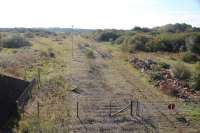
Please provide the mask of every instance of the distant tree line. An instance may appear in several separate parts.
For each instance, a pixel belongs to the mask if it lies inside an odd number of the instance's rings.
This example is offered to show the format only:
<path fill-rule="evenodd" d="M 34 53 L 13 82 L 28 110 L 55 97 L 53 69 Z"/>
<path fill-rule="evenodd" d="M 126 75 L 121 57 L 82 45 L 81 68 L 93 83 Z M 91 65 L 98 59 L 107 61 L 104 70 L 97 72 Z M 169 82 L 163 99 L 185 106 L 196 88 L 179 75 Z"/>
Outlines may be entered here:
<path fill-rule="evenodd" d="M 150 52 L 156 52 L 160 51 L 169 52 L 187 52 L 183 59 L 186 61 L 197 61 L 200 55 L 200 28 L 194 27 L 191 26 L 184 23 L 182 24 L 176 23 L 178 24 L 169 24 L 164 26 L 152 28 L 142 28 L 137 26 L 135 27 L 131 30 L 124 31 L 120 30 L 108 30 L 96 31 L 95 35 L 95 39 L 98 41 L 111 41 L 115 43 L 116 44 L 120 44 L 122 48 L 122 50 L 129 52 L 141 51 Z"/>

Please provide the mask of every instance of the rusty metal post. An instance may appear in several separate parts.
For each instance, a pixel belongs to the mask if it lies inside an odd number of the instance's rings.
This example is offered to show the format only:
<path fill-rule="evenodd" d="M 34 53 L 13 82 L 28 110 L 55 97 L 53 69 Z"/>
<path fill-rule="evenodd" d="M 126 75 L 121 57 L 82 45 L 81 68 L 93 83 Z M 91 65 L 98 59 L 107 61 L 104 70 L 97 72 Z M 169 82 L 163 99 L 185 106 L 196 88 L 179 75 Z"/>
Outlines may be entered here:
<path fill-rule="evenodd" d="M 40 87 L 41 77 L 40 74 L 41 70 L 42 69 L 38 68 L 38 90 Z"/>
<path fill-rule="evenodd" d="M 110 104 L 109 108 L 110 106 L 109 111 L 109 115 L 111 118 L 111 102 L 110 100 Z"/>
<path fill-rule="evenodd" d="M 24 80 L 26 80 L 27 71 L 25 66 L 24 73 Z"/>
<path fill-rule="evenodd" d="M 136 109 L 136 116 L 140 116 L 140 105 L 139 100 L 137 100 Z"/>
<path fill-rule="evenodd" d="M 131 110 L 130 115 L 133 116 L 133 101 L 131 99 L 131 108 L 130 106 Z"/>
<path fill-rule="evenodd" d="M 79 102 L 77 100 L 77 118 L 79 118 Z"/>
<path fill-rule="evenodd" d="M 40 115 L 39 117 L 40 112 L 40 108 L 39 105 L 40 107 L 39 102 L 37 102 L 37 115 L 39 119 Z"/>

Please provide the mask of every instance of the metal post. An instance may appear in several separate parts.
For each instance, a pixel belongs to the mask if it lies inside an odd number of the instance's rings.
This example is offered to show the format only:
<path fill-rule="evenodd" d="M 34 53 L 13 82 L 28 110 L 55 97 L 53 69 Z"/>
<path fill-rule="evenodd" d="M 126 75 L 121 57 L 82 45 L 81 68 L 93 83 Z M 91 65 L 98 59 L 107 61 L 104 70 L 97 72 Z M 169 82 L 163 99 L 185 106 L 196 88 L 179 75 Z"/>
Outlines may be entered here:
<path fill-rule="evenodd" d="M 37 114 L 39 119 L 40 108 L 39 110 L 40 107 L 38 106 L 40 106 L 38 101 L 37 104 Z"/>
<path fill-rule="evenodd" d="M 39 67 L 38 70 L 38 90 L 40 87 L 40 81 L 41 83 L 40 75 L 40 71 L 41 71 Z"/>
<path fill-rule="evenodd" d="M 110 100 L 110 106 L 109 115 L 111 118 L 111 102 Z"/>
<path fill-rule="evenodd" d="M 77 118 L 79 118 L 79 102 L 77 100 Z"/>
<path fill-rule="evenodd" d="M 139 100 L 137 100 L 136 111 L 136 116 L 140 116 L 140 105 Z"/>
<path fill-rule="evenodd" d="M 26 76 L 27 72 L 26 71 L 26 66 L 25 68 L 24 71 L 25 69 L 24 74 L 24 80 L 26 80 Z"/>
<path fill-rule="evenodd" d="M 133 101 L 131 101 L 131 110 L 130 115 L 133 116 Z"/>
<path fill-rule="evenodd" d="M 74 29 L 73 28 L 74 26 L 72 24 L 72 31 L 71 35 L 72 39 L 72 59 L 74 55 L 73 50 L 74 52 L 74 45 L 73 47 L 74 43 L 73 31 Z"/>

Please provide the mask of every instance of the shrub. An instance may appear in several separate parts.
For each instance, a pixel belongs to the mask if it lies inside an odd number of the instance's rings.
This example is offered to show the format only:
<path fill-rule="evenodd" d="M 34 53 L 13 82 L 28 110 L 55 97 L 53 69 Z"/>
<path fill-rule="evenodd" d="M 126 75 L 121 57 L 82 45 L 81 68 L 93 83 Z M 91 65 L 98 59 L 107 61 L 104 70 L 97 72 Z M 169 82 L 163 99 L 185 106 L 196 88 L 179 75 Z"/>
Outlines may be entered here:
<path fill-rule="evenodd" d="M 56 57 L 54 52 L 52 48 L 49 48 L 48 51 L 48 57 L 53 58 L 55 58 Z"/>
<path fill-rule="evenodd" d="M 2 45 L 4 48 L 18 48 L 26 46 L 30 46 L 30 42 L 23 37 L 19 35 L 15 35 L 11 36 L 7 38 L 4 39 Z"/>
<path fill-rule="evenodd" d="M 123 44 L 123 43 L 126 38 L 125 36 L 122 36 L 118 38 L 115 40 L 116 45 L 117 44 Z"/>
<path fill-rule="evenodd" d="M 127 41 L 124 41 L 124 45 L 125 49 L 127 46 L 128 51 L 137 51 L 135 50 L 142 51 L 146 51 L 153 52 L 160 51 L 173 52 L 186 51 L 185 40 L 185 34 L 175 33 L 177 34 L 163 34 L 155 36 L 142 33 L 144 34 L 137 34 L 134 36 L 128 38 Z"/>
<path fill-rule="evenodd" d="M 182 59 L 184 62 L 193 63 L 197 61 L 198 61 L 198 59 L 196 55 L 190 52 L 186 52 L 188 53 L 185 53 L 183 57 L 182 58 Z"/>
<path fill-rule="evenodd" d="M 148 46 L 147 44 L 148 51 L 162 51 L 173 52 L 184 51 L 186 50 L 185 45 L 185 40 L 183 35 L 175 34 L 164 34 L 157 36 L 152 39 L 152 41 L 148 42 Z"/>
<path fill-rule="evenodd" d="M 119 36 L 119 34 L 118 34 L 113 31 L 102 31 L 104 32 L 97 33 L 95 40 L 96 38 L 96 40 L 101 42 L 102 41 L 115 41 Z"/>
<path fill-rule="evenodd" d="M 30 38 L 34 38 L 34 34 L 30 32 L 28 32 L 24 34 L 26 36 L 24 37 Z"/>
<path fill-rule="evenodd" d="M 173 68 L 173 72 L 176 78 L 183 80 L 187 80 L 190 79 L 191 75 L 191 71 L 182 63 L 178 62 L 180 63 L 175 64 Z"/>
<path fill-rule="evenodd" d="M 162 68 L 166 69 L 170 69 L 170 65 L 166 63 L 162 62 L 158 63 L 158 65 Z"/>
<path fill-rule="evenodd" d="M 85 51 L 85 53 L 86 57 L 90 58 L 94 58 L 94 53 L 92 49 L 87 48 Z"/>
<path fill-rule="evenodd" d="M 132 30 L 132 31 L 143 32 L 151 32 L 152 30 L 152 29 L 145 27 L 142 28 L 138 26 L 135 26 Z"/>
<path fill-rule="evenodd" d="M 159 73 L 161 72 L 151 72 L 150 75 L 150 79 L 154 81 L 157 81 L 164 80 L 164 77 Z"/>
<path fill-rule="evenodd" d="M 191 31 L 192 30 L 192 26 L 184 23 L 180 24 L 181 23 L 178 23 L 174 24 L 168 24 L 164 26 L 160 27 L 160 30 L 163 32 L 172 32 L 173 33 L 178 32 L 182 32 Z"/>
<path fill-rule="evenodd" d="M 193 53 L 200 54 L 200 35 L 198 34 L 194 35 L 193 35 L 189 37 L 186 39 L 186 43 L 187 49 L 191 51 Z"/>
<path fill-rule="evenodd" d="M 192 89 L 199 90 L 200 90 L 200 64 L 198 63 L 196 67 L 196 73 L 195 71 L 193 82 L 194 82 L 192 87 L 194 88 Z"/>
<path fill-rule="evenodd" d="M 122 47 L 123 49 L 124 50 L 129 52 L 140 51 L 146 51 L 146 46 L 145 46 L 148 41 L 149 41 L 149 37 L 144 35 L 136 35 L 130 38 L 127 38 L 124 42 Z"/>

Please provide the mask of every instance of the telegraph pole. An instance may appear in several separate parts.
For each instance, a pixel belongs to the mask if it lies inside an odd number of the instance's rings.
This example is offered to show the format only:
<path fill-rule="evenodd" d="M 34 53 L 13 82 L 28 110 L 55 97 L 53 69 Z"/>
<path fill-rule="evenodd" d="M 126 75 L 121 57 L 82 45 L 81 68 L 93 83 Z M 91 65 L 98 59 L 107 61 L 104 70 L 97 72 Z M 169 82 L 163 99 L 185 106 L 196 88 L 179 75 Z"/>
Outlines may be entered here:
<path fill-rule="evenodd" d="M 72 30 L 71 34 L 72 40 L 72 59 L 74 55 L 73 50 L 74 52 L 74 37 L 73 36 L 74 26 L 72 24 Z"/>

